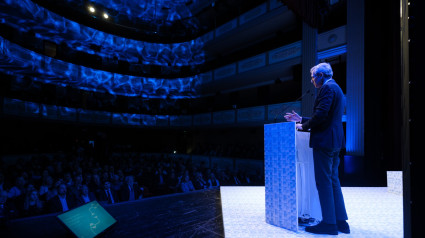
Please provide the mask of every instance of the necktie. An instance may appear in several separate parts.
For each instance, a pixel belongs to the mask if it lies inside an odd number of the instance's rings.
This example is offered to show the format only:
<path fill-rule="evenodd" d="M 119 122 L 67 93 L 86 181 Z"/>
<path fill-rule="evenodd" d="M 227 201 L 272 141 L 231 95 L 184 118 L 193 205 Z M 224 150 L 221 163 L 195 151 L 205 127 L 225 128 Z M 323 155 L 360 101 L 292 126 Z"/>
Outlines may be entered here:
<path fill-rule="evenodd" d="M 107 194 L 109 202 L 112 204 L 114 203 L 114 200 L 110 190 L 107 190 Z"/>
<path fill-rule="evenodd" d="M 135 200 L 135 195 L 133 189 L 132 190 L 131 186 L 129 186 L 129 191 L 130 191 L 129 195 L 129 199 L 130 201 Z"/>

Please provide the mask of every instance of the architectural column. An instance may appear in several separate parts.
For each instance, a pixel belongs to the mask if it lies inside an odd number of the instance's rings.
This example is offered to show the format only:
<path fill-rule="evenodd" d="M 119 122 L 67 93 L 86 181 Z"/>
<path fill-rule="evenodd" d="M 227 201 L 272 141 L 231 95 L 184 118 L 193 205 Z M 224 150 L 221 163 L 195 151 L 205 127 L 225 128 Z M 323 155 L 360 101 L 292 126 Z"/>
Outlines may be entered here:
<path fill-rule="evenodd" d="M 310 69 L 317 64 L 317 42 L 318 34 L 317 29 L 310 26 L 303 21 L 302 38 L 302 95 L 306 95 L 302 98 L 301 109 L 301 116 L 311 116 L 313 110 L 315 95 L 315 87 L 311 82 L 311 78 Z M 309 89 L 311 93 L 306 93 Z"/>
<path fill-rule="evenodd" d="M 346 124 L 346 147 L 347 155 L 358 156 L 364 156 L 364 78 L 365 74 L 364 67 L 364 58 L 365 53 L 364 48 L 364 33 L 365 29 L 364 22 L 364 18 L 365 14 L 364 9 L 364 0 L 347 0 L 347 24 L 346 33 L 347 40 L 346 81 L 346 113 L 347 117 Z"/>

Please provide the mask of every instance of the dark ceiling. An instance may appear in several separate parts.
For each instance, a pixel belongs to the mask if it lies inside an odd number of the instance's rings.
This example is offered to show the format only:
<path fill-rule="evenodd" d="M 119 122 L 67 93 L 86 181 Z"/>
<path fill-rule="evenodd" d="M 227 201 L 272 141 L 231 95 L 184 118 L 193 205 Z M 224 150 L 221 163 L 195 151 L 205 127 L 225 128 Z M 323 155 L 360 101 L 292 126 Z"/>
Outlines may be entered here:
<path fill-rule="evenodd" d="M 128 38 L 142 41 L 160 43 L 172 43 L 190 41 L 210 31 L 249 10 L 268 0 L 154 0 L 148 0 L 144 1 L 130 0 L 125 1 L 119 0 L 94 0 L 90 1 L 80 0 L 34 0 L 32 1 L 56 13 L 69 19 L 102 31 Z M 92 6 L 99 10 L 92 14 L 87 8 Z M 109 14 L 109 18 L 105 20 L 102 16 L 105 11 Z"/>

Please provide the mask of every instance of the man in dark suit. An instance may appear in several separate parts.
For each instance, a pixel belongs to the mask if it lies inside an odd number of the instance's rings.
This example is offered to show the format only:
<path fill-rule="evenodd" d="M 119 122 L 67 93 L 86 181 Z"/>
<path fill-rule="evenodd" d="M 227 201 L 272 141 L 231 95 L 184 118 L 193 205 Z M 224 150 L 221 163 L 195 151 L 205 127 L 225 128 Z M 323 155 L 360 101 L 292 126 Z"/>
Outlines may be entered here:
<path fill-rule="evenodd" d="M 122 185 L 120 190 L 119 193 L 120 201 L 124 202 L 125 201 L 132 201 L 137 200 L 142 198 L 142 191 L 137 184 L 138 183 L 134 183 L 134 177 L 130 175 L 125 177 L 125 184 Z"/>
<path fill-rule="evenodd" d="M 337 235 L 339 231 L 345 233 L 350 233 L 349 224 L 345 221 L 348 219 L 344 201 L 338 176 L 339 156 L 340 149 L 345 147 L 345 142 L 342 121 L 342 116 L 344 111 L 345 101 L 342 90 L 332 77 L 333 73 L 331 66 L 327 63 L 322 63 L 315 66 L 310 70 L 312 79 L 311 81 L 318 90 L 318 94 L 315 101 L 311 118 L 301 117 L 295 112 L 287 113 L 285 118 L 289 121 L 297 122 L 296 127 L 299 130 L 311 130 L 310 137 L 310 146 L 313 150 L 314 166 L 316 185 L 318 191 L 323 219 L 318 225 L 306 227 L 307 232 L 318 234 L 326 234 Z"/>
<path fill-rule="evenodd" d="M 93 192 L 89 191 L 89 189 L 87 185 L 81 185 L 81 187 L 79 191 L 79 194 L 77 198 L 78 204 L 81 205 L 85 204 L 92 201 L 96 200 L 95 194 Z"/>
<path fill-rule="evenodd" d="M 66 184 L 63 183 L 58 186 L 58 194 L 50 199 L 48 202 L 48 211 L 52 213 L 59 212 L 64 212 L 72 209 L 76 207 L 77 206 L 77 202 L 75 198 L 70 194 L 67 194 L 67 189 Z"/>
<path fill-rule="evenodd" d="M 111 189 L 111 185 L 109 181 L 105 181 L 104 184 L 103 190 L 100 190 L 96 196 L 97 197 L 99 201 L 107 202 L 109 204 L 113 204 L 119 202 L 118 197 L 115 190 Z"/>

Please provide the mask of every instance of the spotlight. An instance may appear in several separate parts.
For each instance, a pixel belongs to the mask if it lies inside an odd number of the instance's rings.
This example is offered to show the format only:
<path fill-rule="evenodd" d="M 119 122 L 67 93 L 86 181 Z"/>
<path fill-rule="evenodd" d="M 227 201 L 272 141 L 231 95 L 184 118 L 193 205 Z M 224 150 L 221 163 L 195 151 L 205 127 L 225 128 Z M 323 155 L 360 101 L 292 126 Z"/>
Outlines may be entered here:
<path fill-rule="evenodd" d="M 88 9 L 91 13 L 95 13 L 96 10 L 95 9 L 93 6 L 89 6 Z"/>
<path fill-rule="evenodd" d="M 109 18 L 109 15 L 106 13 L 104 13 L 103 16 L 106 20 L 107 19 Z"/>

